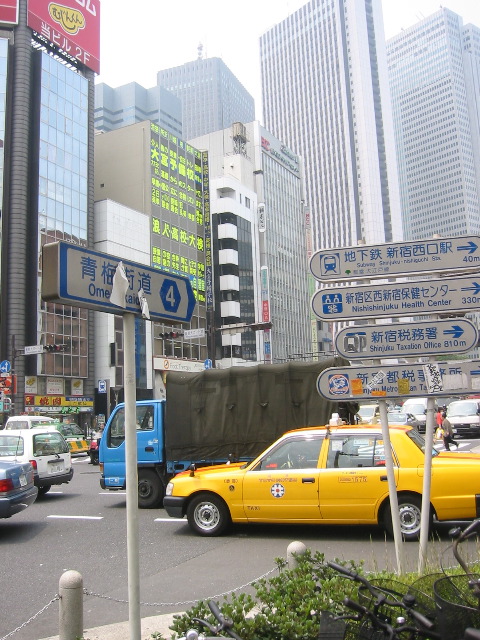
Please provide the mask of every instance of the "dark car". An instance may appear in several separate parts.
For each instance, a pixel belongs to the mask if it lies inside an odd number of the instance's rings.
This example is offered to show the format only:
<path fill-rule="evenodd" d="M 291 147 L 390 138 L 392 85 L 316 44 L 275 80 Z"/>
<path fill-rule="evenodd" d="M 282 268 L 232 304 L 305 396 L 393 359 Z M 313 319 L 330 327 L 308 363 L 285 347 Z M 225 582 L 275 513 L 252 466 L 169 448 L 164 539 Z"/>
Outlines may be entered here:
<path fill-rule="evenodd" d="M 412 414 L 407 412 L 395 411 L 391 411 L 387 413 L 388 424 L 403 424 L 411 426 L 418 430 L 420 425 L 418 419 Z"/>
<path fill-rule="evenodd" d="M 32 504 L 37 498 L 38 490 L 34 483 L 34 472 L 30 463 L 25 463 L 0 461 L 0 518 L 9 518 L 13 515 L 25 509 Z"/>

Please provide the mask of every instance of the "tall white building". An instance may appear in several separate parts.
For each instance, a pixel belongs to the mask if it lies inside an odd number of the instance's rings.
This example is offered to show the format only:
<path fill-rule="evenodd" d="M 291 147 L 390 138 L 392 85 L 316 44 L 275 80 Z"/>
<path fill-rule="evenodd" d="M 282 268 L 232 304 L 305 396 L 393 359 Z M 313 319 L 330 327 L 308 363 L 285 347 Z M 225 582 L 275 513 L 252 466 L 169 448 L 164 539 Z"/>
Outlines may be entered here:
<path fill-rule="evenodd" d="M 389 96 L 385 44 L 380 0 L 313 0 L 265 33 L 260 40 L 264 123 L 266 127 L 303 157 L 305 169 L 306 202 L 311 212 L 314 249 L 355 245 L 361 240 L 369 244 L 401 240 L 401 223 L 391 109 Z"/>
<path fill-rule="evenodd" d="M 407 240 L 428 238 L 434 234 L 451 235 L 478 234 L 480 228 L 480 30 L 472 25 L 463 26 L 461 17 L 446 8 L 442 9 L 402 32 L 387 43 L 387 49 L 398 163 L 404 234 Z"/>

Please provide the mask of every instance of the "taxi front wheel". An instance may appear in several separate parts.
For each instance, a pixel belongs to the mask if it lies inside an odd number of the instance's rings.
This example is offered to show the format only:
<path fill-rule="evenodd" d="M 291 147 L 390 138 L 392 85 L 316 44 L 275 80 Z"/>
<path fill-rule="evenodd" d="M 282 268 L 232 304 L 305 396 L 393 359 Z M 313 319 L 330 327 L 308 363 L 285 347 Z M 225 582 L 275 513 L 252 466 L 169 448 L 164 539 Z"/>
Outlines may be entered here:
<path fill-rule="evenodd" d="M 203 536 L 217 536 L 222 534 L 228 527 L 231 521 L 229 512 L 227 507 L 223 500 L 214 494 L 208 493 L 203 493 L 193 498 L 190 502 L 187 509 L 187 516 L 188 522 L 192 530 Z"/>

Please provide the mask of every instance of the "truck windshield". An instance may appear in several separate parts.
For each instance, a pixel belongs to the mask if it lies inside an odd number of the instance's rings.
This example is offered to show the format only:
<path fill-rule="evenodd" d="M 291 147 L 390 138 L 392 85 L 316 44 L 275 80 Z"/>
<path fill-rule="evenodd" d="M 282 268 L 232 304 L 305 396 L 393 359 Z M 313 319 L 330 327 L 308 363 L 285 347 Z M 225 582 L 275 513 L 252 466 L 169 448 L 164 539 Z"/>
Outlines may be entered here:
<path fill-rule="evenodd" d="M 478 406 L 476 402 L 466 401 L 460 402 L 453 402 L 448 405 L 447 410 L 447 417 L 455 416 L 460 417 L 464 417 L 468 416 L 477 415 Z"/>
<path fill-rule="evenodd" d="M 108 429 L 107 446 L 113 448 L 119 447 L 125 441 L 125 408 L 121 407 L 112 418 L 109 430 Z M 153 418 L 154 414 L 154 409 L 153 405 L 136 405 L 136 430 L 146 431 L 153 430 L 154 424 Z"/>

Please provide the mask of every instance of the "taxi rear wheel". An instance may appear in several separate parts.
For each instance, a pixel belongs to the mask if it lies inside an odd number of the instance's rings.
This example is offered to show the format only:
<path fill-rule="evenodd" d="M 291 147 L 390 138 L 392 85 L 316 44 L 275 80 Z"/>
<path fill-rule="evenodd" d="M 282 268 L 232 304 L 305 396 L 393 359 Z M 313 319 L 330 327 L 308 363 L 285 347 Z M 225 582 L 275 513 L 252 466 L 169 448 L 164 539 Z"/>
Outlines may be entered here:
<path fill-rule="evenodd" d="M 420 536 L 421 520 L 421 497 L 414 495 L 399 495 L 398 502 L 400 525 L 402 536 L 405 541 L 414 541 L 418 540 Z M 387 503 L 384 512 L 384 525 L 389 534 L 393 537 L 393 527 L 392 523 L 389 503 Z M 432 515 L 430 511 L 429 527 L 430 532 L 432 521 Z"/>
<path fill-rule="evenodd" d="M 187 517 L 190 527 L 197 533 L 204 536 L 219 536 L 229 527 L 231 520 L 227 506 L 220 497 L 210 493 L 203 493 L 193 498 L 190 502 L 187 509 Z"/>

